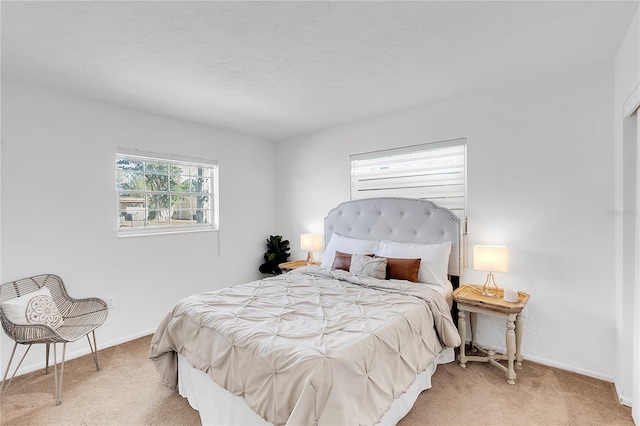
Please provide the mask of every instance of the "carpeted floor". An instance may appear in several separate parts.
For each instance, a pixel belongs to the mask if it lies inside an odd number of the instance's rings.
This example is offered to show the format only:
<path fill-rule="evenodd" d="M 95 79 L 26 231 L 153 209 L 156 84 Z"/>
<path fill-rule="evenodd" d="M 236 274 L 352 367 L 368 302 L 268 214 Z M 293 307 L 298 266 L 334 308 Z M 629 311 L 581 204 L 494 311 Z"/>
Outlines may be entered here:
<path fill-rule="evenodd" d="M 633 425 L 630 408 L 619 404 L 612 384 L 595 379 L 525 361 L 524 366 L 519 368 L 516 386 L 507 384 L 501 371 L 485 363 L 469 363 L 465 370 L 454 363 L 439 366 L 433 378 L 433 388 L 422 393 L 411 412 L 400 422 L 400 426 L 434 425 Z M 143 338 L 99 352 L 102 370 L 97 372 L 91 358 L 87 356 L 66 362 L 61 406 L 55 406 L 52 373 L 46 376 L 39 371 L 15 378 L 0 404 L 0 425 L 199 425 L 199 414 L 190 407 L 187 401 L 161 384 L 152 362 L 147 358 L 150 336 Z M 44 347 L 39 345 L 31 350 L 41 350 L 44 357 Z"/>

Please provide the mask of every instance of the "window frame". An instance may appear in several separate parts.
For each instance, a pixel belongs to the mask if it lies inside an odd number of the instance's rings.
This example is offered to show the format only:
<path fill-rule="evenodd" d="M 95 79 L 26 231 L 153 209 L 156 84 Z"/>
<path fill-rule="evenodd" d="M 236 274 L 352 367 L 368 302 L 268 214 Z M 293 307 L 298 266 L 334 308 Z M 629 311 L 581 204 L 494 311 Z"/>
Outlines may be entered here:
<path fill-rule="evenodd" d="M 219 193 L 218 162 L 214 160 L 177 155 L 144 151 L 128 148 L 118 147 L 116 151 L 115 162 L 116 219 L 117 235 L 120 238 L 155 235 L 178 234 L 200 232 L 209 232 L 219 230 Z M 209 223 L 198 223 L 175 225 L 171 224 L 165 225 L 122 226 L 122 202 L 120 193 L 138 193 L 144 196 L 144 221 L 147 221 L 149 211 L 154 210 L 149 208 L 146 201 L 148 196 L 154 196 L 158 195 L 172 197 L 191 197 L 208 193 L 210 208 L 210 219 Z M 154 191 L 147 188 L 131 190 L 123 190 L 119 187 L 120 171 L 118 163 L 122 159 L 134 160 L 143 162 L 143 176 L 146 176 L 146 163 L 167 163 L 167 189 Z M 171 166 L 205 168 L 209 170 L 209 175 L 204 178 L 210 180 L 209 191 L 195 192 L 190 189 L 186 191 L 173 191 L 170 184 Z M 170 202 L 169 207 L 169 220 L 173 220 L 173 208 Z M 187 176 L 190 180 L 193 175 L 189 172 Z M 163 176 L 163 173 L 158 173 L 158 176 Z"/>

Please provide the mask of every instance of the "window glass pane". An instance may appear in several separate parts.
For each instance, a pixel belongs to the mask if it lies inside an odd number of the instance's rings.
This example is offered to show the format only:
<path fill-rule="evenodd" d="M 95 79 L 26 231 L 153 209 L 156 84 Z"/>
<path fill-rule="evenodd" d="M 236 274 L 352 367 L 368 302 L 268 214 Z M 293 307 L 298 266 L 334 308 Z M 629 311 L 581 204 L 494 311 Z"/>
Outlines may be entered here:
<path fill-rule="evenodd" d="M 191 201 L 191 197 L 186 195 L 175 195 L 171 196 L 171 207 L 173 211 L 184 209 L 190 209 L 192 206 Z"/>
<path fill-rule="evenodd" d="M 196 196 L 192 197 L 192 207 L 199 209 L 207 209 L 211 208 L 210 199 L 210 197 L 206 195 L 201 195 L 203 196 Z"/>
<path fill-rule="evenodd" d="M 119 220 L 120 226 L 126 226 L 130 227 L 139 226 L 143 226 L 146 218 L 145 199 L 144 194 L 136 193 L 119 193 Z"/>
<path fill-rule="evenodd" d="M 196 223 L 201 224 L 207 224 L 211 223 L 211 210 L 207 209 L 196 209 L 195 211 L 195 215 L 194 219 Z"/>
<path fill-rule="evenodd" d="M 117 189 L 122 191 L 123 190 L 144 190 L 144 174 L 136 172 L 117 171 Z"/>
<path fill-rule="evenodd" d="M 125 158 L 119 158 L 116 163 L 118 171 L 134 171 L 143 172 L 143 162 L 138 160 L 134 160 Z"/>
<path fill-rule="evenodd" d="M 193 176 L 202 176 L 204 172 L 202 171 L 205 170 L 207 169 L 200 166 L 191 166 L 189 169 L 189 174 Z"/>
<path fill-rule="evenodd" d="M 191 184 L 189 175 L 179 175 L 171 180 L 171 190 L 179 192 L 191 192 Z"/>
<path fill-rule="evenodd" d="M 140 216 L 134 212 L 130 213 L 123 212 L 119 219 L 119 223 L 120 227 L 126 227 L 131 228 L 138 227 L 142 227 L 146 226 L 146 221 L 144 218 L 144 212 Z"/>
<path fill-rule="evenodd" d="M 148 226 L 161 226 L 170 224 L 170 209 L 155 209 L 149 208 L 147 215 Z"/>
<path fill-rule="evenodd" d="M 142 193 L 119 193 L 119 208 L 126 211 L 127 210 L 134 207 L 136 208 L 145 207 L 145 195 Z"/>
<path fill-rule="evenodd" d="M 180 206 L 177 207 L 172 209 L 171 212 L 171 216 L 172 220 L 176 220 L 183 221 L 187 220 L 189 221 L 193 220 L 194 213 L 193 209 L 189 208 L 184 208 Z"/>
<path fill-rule="evenodd" d="M 145 162 L 145 173 L 150 174 L 167 174 L 168 170 L 168 166 L 166 163 L 162 162 Z"/>
<path fill-rule="evenodd" d="M 151 194 L 148 194 L 146 198 L 147 205 L 149 209 L 155 209 L 159 210 L 164 209 L 169 209 L 170 196 L 167 194 L 162 194 L 155 193 Z"/>
<path fill-rule="evenodd" d="M 169 191 L 168 181 L 168 177 L 165 173 L 165 175 L 150 174 L 145 174 L 145 189 L 148 191 L 162 191 L 164 192 Z"/>
<path fill-rule="evenodd" d="M 171 175 L 175 175 L 188 174 L 190 166 L 186 166 L 177 164 L 171 164 L 169 167 L 169 172 Z"/>
<path fill-rule="evenodd" d="M 171 175 L 169 179 L 169 191 L 174 192 L 189 192 L 189 182 L 182 179 L 181 175 Z"/>
<path fill-rule="evenodd" d="M 195 192 L 210 192 L 211 186 L 211 179 L 207 178 L 206 178 L 197 177 L 192 179 L 192 191 Z"/>

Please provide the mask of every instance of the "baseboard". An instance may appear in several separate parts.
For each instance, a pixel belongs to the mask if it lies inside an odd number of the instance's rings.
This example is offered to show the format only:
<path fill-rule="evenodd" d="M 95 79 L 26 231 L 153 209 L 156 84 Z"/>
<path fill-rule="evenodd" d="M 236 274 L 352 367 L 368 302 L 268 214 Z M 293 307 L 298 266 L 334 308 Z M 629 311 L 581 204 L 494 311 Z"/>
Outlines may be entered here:
<path fill-rule="evenodd" d="M 103 344 L 101 349 L 105 349 L 110 347 L 115 346 L 143 337 L 153 334 L 156 330 L 155 326 L 154 328 L 143 331 L 138 332 L 127 336 L 112 340 Z M 85 355 L 91 353 L 87 348 Z"/>
<path fill-rule="evenodd" d="M 624 396 L 625 395 L 621 396 L 622 394 L 616 381 L 613 382 L 615 389 L 616 393 L 618 397 L 619 402 L 623 405 L 627 406 L 632 407 L 632 400 Z"/>
<path fill-rule="evenodd" d="M 98 339 L 98 355 L 101 350 L 122 344 L 154 333 L 157 328 L 153 328 L 143 331 L 142 331 L 123 337 L 106 342 L 100 342 Z M 44 360 L 41 362 L 21 367 L 16 373 L 16 377 L 22 375 L 45 368 L 46 364 Z M 65 362 L 83 356 L 90 354 L 91 352 L 88 345 L 84 345 L 82 349 L 79 349 L 72 352 L 68 352 L 65 356 Z M 44 345 L 34 345 L 36 346 L 40 346 L 44 347 Z M 98 338 L 99 338 L 98 332 L 96 333 Z M 16 354 L 16 358 L 20 355 Z M 12 365 L 12 372 L 14 367 Z"/>
<path fill-rule="evenodd" d="M 545 358 L 541 358 L 524 354 L 523 353 L 524 360 L 529 360 L 537 363 L 545 365 L 576 373 L 608 382 L 613 383 L 615 382 L 613 377 L 602 374 L 591 370 L 578 367 L 571 365 L 549 360 Z"/>

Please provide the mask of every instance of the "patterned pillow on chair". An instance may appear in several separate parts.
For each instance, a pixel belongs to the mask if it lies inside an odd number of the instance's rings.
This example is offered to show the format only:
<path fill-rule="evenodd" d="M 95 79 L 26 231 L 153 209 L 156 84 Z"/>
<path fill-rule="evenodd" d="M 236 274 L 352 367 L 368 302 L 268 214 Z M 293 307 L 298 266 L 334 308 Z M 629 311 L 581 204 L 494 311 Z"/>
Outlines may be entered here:
<path fill-rule="evenodd" d="M 62 325 L 63 321 L 62 317 L 54 301 L 48 288 L 44 287 L 36 291 L 25 294 L 25 295 L 2 302 L 2 307 L 7 318 L 16 324 L 22 325 L 43 324 L 56 328 Z"/>

